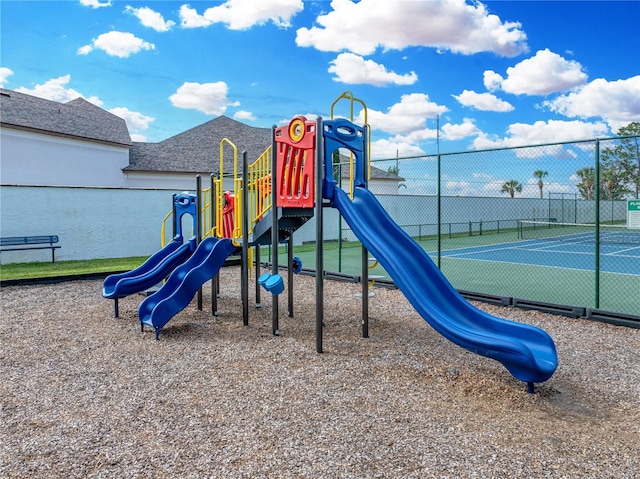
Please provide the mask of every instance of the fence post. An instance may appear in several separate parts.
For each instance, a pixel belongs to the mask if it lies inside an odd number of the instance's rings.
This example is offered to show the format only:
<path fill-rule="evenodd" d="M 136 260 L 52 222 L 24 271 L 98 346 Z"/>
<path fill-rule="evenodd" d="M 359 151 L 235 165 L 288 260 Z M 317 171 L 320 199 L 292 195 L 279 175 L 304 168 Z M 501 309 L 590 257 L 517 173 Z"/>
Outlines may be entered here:
<path fill-rule="evenodd" d="M 438 269 L 441 269 L 441 229 L 442 225 L 441 216 L 441 156 L 439 153 L 437 156 L 437 263 Z"/>
<path fill-rule="evenodd" d="M 595 139 L 595 216 L 594 220 L 595 222 L 595 267 L 595 307 L 597 310 L 600 306 L 600 148 L 599 139 Z"/>

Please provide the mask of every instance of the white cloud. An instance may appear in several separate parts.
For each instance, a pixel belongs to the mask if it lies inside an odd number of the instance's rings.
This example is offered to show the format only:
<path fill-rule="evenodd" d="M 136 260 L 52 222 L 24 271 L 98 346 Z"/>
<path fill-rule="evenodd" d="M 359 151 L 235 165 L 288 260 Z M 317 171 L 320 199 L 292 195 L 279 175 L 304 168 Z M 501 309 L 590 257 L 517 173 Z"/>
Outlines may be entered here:
<path fill-rule="evenodd" d="M 98 98 L 93 96 L 91 97 L 86 97 L 77 91 L 66 87 L 72 77 L 69 75 L 65 75 L 60 77 L 46 81 L 42 84 L 37 84 L 34 88 L 30 89 L 22 87 L 16 89 L 17 92 L 32 95 L 37 97 L 59 102 L 64 103 L 75 99 L 81 97 L 90 102 L 100 107 L 104 103 Z"/>
<path fill-rule="evenodd" d="M 234 112 L 233 118 L 240 121 L 255 121 L 256 117 L 250 112 L 244 110 L 240 110 L 235 113 Z"/>
<path fill-rule="evenodd" d="M 202 15 L 188 5 L 182 5 L 179 12 L 182 28 L 189 28 L 205 27 L 215 23 L 225 23 L 230 30 L 241 30 L 248 29 L 256 25 L 262 25 L 270 21 L 280 28 L 288 28 L 293 17 L 304 8 L 302 0 L 262 0 L 258 2 L 254 0 L 228 0 L 222 4 L 206 9 Z"/>
<path fill-rule="evenodd" d="M 130 13 L 138 18 L 143 26 L 151 28 L 159 32 L 165 32 L 170 30 L 175 25 L 175 21 L 169 20 L 165 21 L 162 15 L 148 7 L 135 8 L 128 5 L 125 9 L 125 13 Z"/>
<path fill-rule="evenodd" d="M 472 136 L 476 136 L 482 133 L 481 132 L 471 119 L 465 118 L 462 124 L 456 124 L 446 123 L 441 128 L 443 135 L 443 139 L 455 141 Z"/>
<path fill-rule="evenodd" d="M 567 94 L 544 103 L 550 110 L 572 118 L 590 118 L 599 117 L 607 121 L 613 132 L 633 121 L 640 121 L 640 75 L 625 80 L 609 81 L 605 79 L 597 79 Z"/>
<path fill-rule="evenodd" d="M 473 186 L 467 181 L 456 181 L 450 180 L 444 182 L 442 194 L 448 196 L 477 196 L 477 193 Z"/>
<path fill-rule="evenodd" d="M 180 7 L 179 14 L 181 21 L 181 28 L 194 28 L 205 27 L 209 26 L 212 22 L 203 17 L 198 14 L 196 10 L 185 4 Z"/>
<path fill-rule="evenodd" d="M 111 6 L 112 2 L 110 0 L 106 1 L 94 0 L 80 0 L 80 5 L 91 7 L 95 9 L 102 7 L 107 7 Z"/>
<path fill-rule="evenodd" d="M 426 128 L 426 122 L 428 118 L 434 118 L 438 115 L 448 111 L 446 107 L 430 101 L 428 95 L 420 93 L 414 93 L 401 96 L 400 102 L 395 104 L 388 108 L 386 113 L 369 108 L 368 111 L 368 122 L 374 130 L 379 130 L 396 134 L 407 134 L 416 131 L 422 130 Z M 360 113 L 359 123 L 363 123 L 362 113 Z"/>
<path fill-rule="evenodd" d="M 395 158 L 397 156 L 402 157 L 423 155 L 424 151 L 419 147 L 410 142 L 404 141 L 399 137 L 392 139 L 381 139 L 372 142 L 370 146 L 370 155 L 372 159 L 378 159 Z"/>
<path fill-rule="evenodd" d="M 521 146 L 578 141 L 592 139 L 607 133 L 609 128 L 603 123 L 590 123 L 576 120 L 572 121 L 551 120 L 547 121 L 538 121 L 533 124 L 516 123 L 509 126 L 507 132 L 508 136 L 504 138 L 491 137 L 483 132 L 472 142 L 475 149 L 508 148 Z M 534 158 L 542 156 L 552 156 L 558 158 L 570 158 L 575 157 L 575 153 L 564 145 L 552 145 L 544 147 L 525 148 L 516 150 L 517 157 L 526 158 Z"/>
<path fill-rule="evenodd" d="M 330 62 L 329 73 L 335 73 L 334 81 L 350 84 L 369 84 L 377 86 L 382 86 L 390 84 L 403 85 L 410 85 L 415 83 L 418 78 L 415 72 L 408 73 L 403 75 L 388 71 L 384 66 L 371 60 L 366 60 L 361 56 L 351 53 L 340 53 L 335 60 Z"/>
<path fill-rule="evenodd" d="M 484 86 L 490 91 L 495 91 L 500 89 L 500 86 L 503 80 L 503 77 L 497 73 L 491 70 L 488 70 L 483 73 L 483 78 Z"/>
<path fill-rule="evenodd" d="M 590 123 L 579 121 L 570 121 L 550 120 L 546 122 L 542 121 L 538 121 L 533 124 L 516 123 L 511 125 L 508 129 L 510 137 L 510 146 L 514 146 L 519 143 L 520 145 L 572 141 L 591 139 L 603 134 L 607 133 L 607 127 L 602 123 Z"/>
<path fill-rule="evenodd" d="M 415 1 L 363 0 L 356 3 L 350 0 L 332 0 L 330 12 L 318 16 L 313 27 L 309 28 L 304 27 L 297 30 L 296 45 L 303 47 L 313 47 L 322 51 L 349 51 L 362 55 L 372 54 L 377 48 L 401 50 L 410 46 L 425 46 L 465 54 L 471 54 L 488 51 L 503 56 L 514 56 L 527 51 L 526 35 L 521 29 L 521 24 L 516 22 L 504 22 L 497 16 L 489 13 L 483 3 L 475 2 L 470 4 L 463 0 Z"/>
<path fill-rule="evenodd" d="M 79 48 L 77 53 L 81 55 L 85 55 L 89 53 L 94 49 L 99 49 L 105 51 L 108 55 L 122 58 L 126 58 L 133 54 L 137 53 L 142 50 L 151 50 L 155 49 L 155 45 L 145 41 L 128 32 L 111 31 L 100 35 L 96 38 L 92 40 L 92 43 Z"/>
<path fill-rule="evenodd" d="M 133 142 L 147 142 L 147 137 L 144 135 L 137 133 L 130 133 L 130 137 Z"/>
<path fill-rule="evenodd" d="M 6 67 L 0 67 L 0 87 L 4 87 L 8 80 L 8 77 L 14 74 L 14 72 L 10 69 Z"/>
<path fill-rule="evenodd" d="M 444 195 L 451 196 L 468 196 L 491 197 L 504 197 L 505 193 L 501 191 L 505 182 L 514 179 L 522 184 L 522 192 L 516 193 L 516 197 L 527 198 L 539 198 L 538 178 L 528 178 L 523 182 L 523 178 L 499 177 L 484 173 L 477 172 L 472 174 L 473 181 L 461 180 L 448 180 L 443 182 L 442 187 Z M 563 192 L 574 191 L 573 186 L 556 182 L 545 181 L 544 184 L 545 191 Z"/>
<path fill-rule="evenodd" d="M 399 141 L 405 141 L 411 144 L 419 143 L 424 141 L 436 139 L 438 136 L 438 132 L 436 128 L 431 129 L 429 128 L 422 128 L 424 129 L 415 130 L 405 135 L 396 135 L 396 139 Z"/>
<path fill-rule="evenodd" d="M 77 54 L 82 55 L 86 55 L 90 53 L 93 49 L 93 46 L 90 44 L 88 44 L 81 47 L 77 50 Z"/>
<path fill-rule="evenodd" d="M 514 107 L 509 103 L 496 97 L 496 96 L 490 93 L 479 93 L 469 90 L 465 90 L 459 95 L 452 95 L 461 105 L 475 108 L 482 111 L 508 112 L 514 110 Z"/>
<path fill-rule="evenodd" d="M 208 115 L 222 115 L 232 103 L 227 97 L 228 87 L 225 82 L 220 81 L 213 83 L 206 83 L 202 84 L 191 82 L 186 82 L 173 94 L 169 98 L 171 102 L 175 107 L 187 109 L 194 109 L 202 112 Z"/>
<path fill-rule="evenodd" d="M 546 49 L 538 51 L 533 57 L 524 60 L 512 67 L 507 68 L 507 77 L 505 78 L 490 70 L 484 73 L 485 86 L 490 90 L 495 90 L 499 86 L 503 91 L 518 95 L 522 94 L 529 95 L 546 95 L 558 92 L 566 91 L 583 84 L 587 81 L 587 74 L 582 71 L 582 65 L 575 61 L 566 59 Z"/>
<path fill-rule="evenodd" d="M 111 113 L 125 120 L 129 129 L 132 130 L 146 130 L 151 122 L 155 121 L 155 118 L 148 116 L 146 116 L 138 112 L 134 112 L 125 107 L 117 107 L 107 110 Z"/>

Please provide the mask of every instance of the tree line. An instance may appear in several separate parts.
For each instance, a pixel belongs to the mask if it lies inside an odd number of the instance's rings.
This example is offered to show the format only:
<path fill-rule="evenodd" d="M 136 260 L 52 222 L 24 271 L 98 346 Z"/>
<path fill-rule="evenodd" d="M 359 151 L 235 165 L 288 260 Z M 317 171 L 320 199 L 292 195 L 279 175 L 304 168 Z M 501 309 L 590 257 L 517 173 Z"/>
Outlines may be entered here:
<path fill-rule="evenodd" d="M 636 199 L 640 198 L 640 122 L 633 122 L 628 125 L 619 129 L 618 134 L 619 138 L 615 146 L 602 149 L 600 153 L 600 160 L 599 183 L 601 200 L 621 200 L 630 196 Z M 576 186 L 582 199 L 593 200 L 595 195 L 596 179 L 595 166 L 581 168 L 575 173 L 579 181 Z M 515 198 L 515 193 L 520 193 L 524 187 L 518 180 L 507 180 L 502 186 L 501 192 L 509 194 L 511 198 Z M 548 172 L 544 170 L 535 170 L 532 175 L 537 178 L 541 198 L 543 198 L 543 178 L 547 176 Z"/>

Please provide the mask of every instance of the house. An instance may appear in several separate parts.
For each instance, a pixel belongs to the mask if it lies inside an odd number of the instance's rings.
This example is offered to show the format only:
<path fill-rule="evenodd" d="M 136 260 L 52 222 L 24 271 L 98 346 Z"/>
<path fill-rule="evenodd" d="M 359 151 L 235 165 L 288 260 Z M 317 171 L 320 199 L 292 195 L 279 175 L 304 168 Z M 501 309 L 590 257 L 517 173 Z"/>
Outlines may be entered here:
<path fill-rule="evenodd" d="M 236 145 L 240 170 L 242 152 L 247 150 L 249 162 L 253 161 L 271 145 L 271 128 L 252 127 L 225 116 L 221 116 L 157 143 L 133 142 L 123 119 L 81 98 L 65 103 L 60 103 L 0 88 L 0 155 L 1 160 L 0 181 L 1 185 L 130 188 L 145 188 L 179 190 L 193 189 L 195 176 L 199 174 L 206 178 L 220 171 L 220 144 L 225 137 Z M 396 194 L 401 178 L 372 166 L 371 171 L 370 188 L 374 193 Z M 224 144 L 224 173 L 233 172 L 233 147 L 229 144 Z M 344 168 L 343 177 L 348 179 L 348 168 Z"/>
<path fill-rule="evenodd" d="M 125 186 L 122 171 L 129 163 L 129 150 L 132 144 L 125 121 L 81 98 L 65 103 L 59 103 L 0 88 L 0 184 L 5 185 L 36 186 Z"/>

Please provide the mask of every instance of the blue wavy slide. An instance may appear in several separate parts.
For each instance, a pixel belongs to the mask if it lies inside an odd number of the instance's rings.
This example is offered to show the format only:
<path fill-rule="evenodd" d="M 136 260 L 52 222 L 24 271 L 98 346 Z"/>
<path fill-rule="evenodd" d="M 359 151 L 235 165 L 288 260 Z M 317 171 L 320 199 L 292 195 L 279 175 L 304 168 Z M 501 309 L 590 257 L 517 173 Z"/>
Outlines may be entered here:
<path fill-rule="evenodd" d="M 527 382 L 529 392 L 534 392 L 534 383 L 547 381 L 556 370 L 558 362 L 555 345 L 551 337 L 543 330 L 530 325 L 514 322 L 492 316 L 476 308 L 463 298 L 440 271 L 420 245 L 397 225 L 370 191 L 362 187 L 356 187 L 353 202 L 343 190 L 336 187 L 332 205 L 337 208 L 361 242 L 377 259 L 417 311 L 434 329 L 454 343 L 470 351 L 500 361 L 516 379 Z"/>
<path fill-rule="evenodd" d="M 186 262 L 175 269 L 161 288 L 142 302 L 139 308 L 138 315 L 143 329 L 145 324 L 154 328 L 156 333 L 156 339 L 159 339 L 159 332 L 171 318 L 184 309 L 191 301 L 200 287 L 207 281 L 214 277 L 223 265 L 227 257 L 236 251 L 237 247 L 227 238 L 220 239 L 208 237 L 204 239 L 193 254 Z"/>
<path fill-rule="evenodd" d="M 137 268 L 128 272 L 108 276 L 103 282 L 103 297 L 110 299 L 120 298 L 143 291 L 155 285 L 163 280 L 179 265 L 187 260 L 195 248 L 195 240 L 193 239 L 186 243 L 182 244 L 182 237 L 178 236 L 160 250 L 151 256 L 141 265 Z"/>

